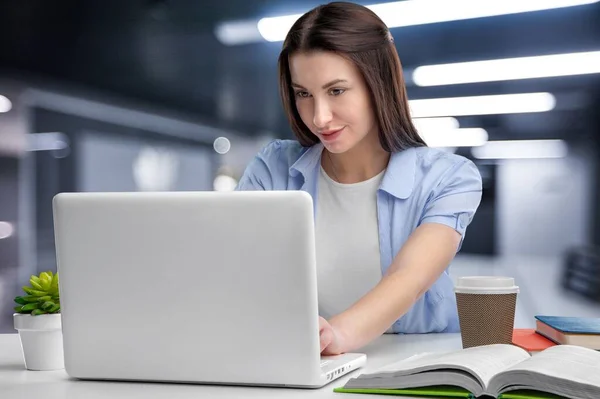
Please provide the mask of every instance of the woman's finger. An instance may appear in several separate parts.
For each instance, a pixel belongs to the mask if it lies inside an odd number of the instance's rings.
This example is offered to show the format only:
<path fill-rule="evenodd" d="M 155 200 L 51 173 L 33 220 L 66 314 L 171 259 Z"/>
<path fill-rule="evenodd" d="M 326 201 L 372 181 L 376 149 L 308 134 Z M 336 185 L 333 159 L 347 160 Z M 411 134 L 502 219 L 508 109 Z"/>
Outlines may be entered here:
<path fill-rule="evenodd" d="M 328 326 L 329 325 L 328 323 L 323 317 L 319 316 L 319 332 L 322 332 L 324 328 Z"/>
<path fill-rule="evenodd" d="M 324 349 L 332 342 L 333 336 L 331 329 L 326 328 L 320 331 L 320 350 L 322 353 Z"/>

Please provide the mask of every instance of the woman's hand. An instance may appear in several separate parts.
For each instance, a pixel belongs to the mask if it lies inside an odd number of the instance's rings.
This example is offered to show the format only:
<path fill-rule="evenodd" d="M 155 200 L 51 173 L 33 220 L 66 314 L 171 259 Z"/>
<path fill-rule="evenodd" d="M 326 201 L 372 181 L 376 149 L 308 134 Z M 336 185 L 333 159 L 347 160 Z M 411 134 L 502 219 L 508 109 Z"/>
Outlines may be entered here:
<path fill-rule="evenodd" d="M 345 343 L 344 335 L 342 331 L 331 324 L 322 317 L 319 317 L 320 350 L 322 355 L 336 355 L 344 353 L 346 351 L 344 347 Z"/>

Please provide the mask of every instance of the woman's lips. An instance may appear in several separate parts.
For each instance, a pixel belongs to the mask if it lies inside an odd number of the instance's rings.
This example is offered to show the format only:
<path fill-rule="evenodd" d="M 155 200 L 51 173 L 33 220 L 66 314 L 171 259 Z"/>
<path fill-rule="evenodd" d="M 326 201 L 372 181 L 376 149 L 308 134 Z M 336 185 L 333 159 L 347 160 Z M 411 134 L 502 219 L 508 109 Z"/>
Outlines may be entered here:
<path fill-rule="evenodd" d="M 324 141 L 332 141 L 336 139 L 337 139 L 345 127 L 335 130 L 331 130 L 320 132 L 320 134 Z"/>

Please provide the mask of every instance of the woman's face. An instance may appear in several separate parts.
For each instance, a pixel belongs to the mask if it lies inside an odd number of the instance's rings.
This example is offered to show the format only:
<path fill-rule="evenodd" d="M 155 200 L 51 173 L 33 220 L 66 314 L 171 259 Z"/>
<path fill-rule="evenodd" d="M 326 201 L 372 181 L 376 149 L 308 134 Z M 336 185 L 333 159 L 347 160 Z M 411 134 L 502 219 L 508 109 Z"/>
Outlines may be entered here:
<path fill-rule="evenodd" d="M 376 122 L 371 104 L 369 91 L 360 72 L 352 62 L 334 53 L 321 51 L 295 54 L 290 57 L 290 71 L 296 106 L 300 116 L 305 125 L 315 134 L 328 150 L 333 153 L 343 153 L 351 149 L 366 138 L 370 140 L 378 140 Z"/>

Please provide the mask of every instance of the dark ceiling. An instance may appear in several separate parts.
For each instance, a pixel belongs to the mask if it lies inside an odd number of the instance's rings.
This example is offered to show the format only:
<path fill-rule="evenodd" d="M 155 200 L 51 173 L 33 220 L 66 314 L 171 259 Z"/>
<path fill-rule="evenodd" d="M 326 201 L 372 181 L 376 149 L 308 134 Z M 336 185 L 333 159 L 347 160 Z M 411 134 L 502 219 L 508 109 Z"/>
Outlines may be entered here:
<path fill-rule="evenodd" d="M 166 108 L 250 135 L 268 130 L 284 138 L 290 133 L 281 110 L 277 91 L 276 62 L 280 43 L 260 43 L 231 47 L 220 44 L 212 32 L 217 22 L 305 11 L 321 2 L 311 1 L 241 0 L 181 0 L 177 1 L 155 0 L 55 0 L 4 0 L 0 5 L 0 69 L 13 76 L 35 76 L 79 86 Z M 600 50 L 600 2 L 591 5 L 531 13 L 391 29 L 406 72 L 419 65 L 461 61 L 583 51 Z M 600 96 L 600 75 L 595 75 L 428 88 L 408 87 L 410 98 L 548 91 L 555 93 L 558 99 L 557 111 L 542 115 L 538 114 L 461 118 L 461 125 L 485 126 L 493 137 L 558 137 L 597 134 L 597 125 L 593 121 Z"/>

